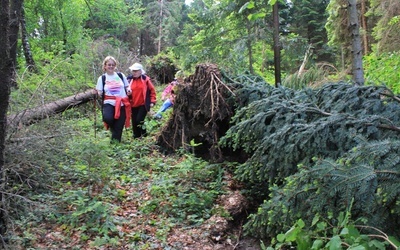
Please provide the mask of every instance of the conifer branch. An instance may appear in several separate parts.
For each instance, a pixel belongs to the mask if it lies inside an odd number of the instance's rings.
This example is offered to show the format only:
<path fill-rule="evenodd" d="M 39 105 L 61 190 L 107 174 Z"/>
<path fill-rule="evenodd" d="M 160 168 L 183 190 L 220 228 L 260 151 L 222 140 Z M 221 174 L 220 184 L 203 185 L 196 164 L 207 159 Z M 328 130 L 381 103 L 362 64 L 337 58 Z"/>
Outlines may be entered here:
<path fill-rule="evenodd" d="M 384 96 L 390 97 L 397 101 L 398 102 L 400 102 L 400 98 L 394 95 L 392 91 L 386 90 L 388 91 L 384 91 L 381 93 L 380 94 Z"/>
<path fill-rule="evenodd" d="M 380 127 L 378 128 L 388 129 L 393 131 L 400 132 L 400 127 L 393 126 L 389 125 L 381 124 L 376 126 Z M 374 125 L 372 124 L 366 124 L 369 125 Z"/>
<path fill-rule="evenodd" d="M 238 179 L 254 185 L 253 191 L 256 198 L 268 197 L 262 207 L 263 213 L 253 218 L 247 225 L 256 233 L 261 230 L 265 232 L 282 230 L 282 227 L 293 224 L 298 218 L 299 214 L 306 215 L 304 219 L 312 220 L 311 214 L 316 211 L 324 215 L 329 212 L 335 213 L 346 209 L 351 200 L 355 200 L 352 210 L 352 217 L 365 216 L 371 226 L 392 230 L 400 226 L 386 211 L 396 210 L 400 195 L 399 169 L 400 159 L 400 115 L 399 98 L 389 94 L 383 86 L 355 86 L 345 83 L 325 84 L 321 89 L 306 89 L 296 92 L 286 88 L 265 88 L 259 91 L 251 90 L 252 86 L 235 90 L 238 97 L 246 100 L 250 104 L 238 110 L 232 119 L 232 125 L 221 141 L 235 149 L 242 149 L 249 155 L 249 159 L 235 170 Z M 383 98 L 382 91 L 393 98 Z M 282 211 L 282 207 L 291 206 L 289 210 Z M 278 219 L 283 217 L 288 219 L 283 223 Z M 308 166 L 300 170 L 299 165 Z M 262 223 L 268 228 L 261 228 Z M 254 100 L 254 96 L 261 97 Z"/>

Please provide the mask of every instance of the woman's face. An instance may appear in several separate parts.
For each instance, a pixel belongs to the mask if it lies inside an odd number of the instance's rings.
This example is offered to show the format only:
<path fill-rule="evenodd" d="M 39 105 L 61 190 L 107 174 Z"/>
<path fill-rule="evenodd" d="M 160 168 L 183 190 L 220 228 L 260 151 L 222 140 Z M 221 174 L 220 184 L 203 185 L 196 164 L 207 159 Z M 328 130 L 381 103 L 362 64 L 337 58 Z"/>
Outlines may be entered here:
<path fill-rule="evenodd" d="M 137 78 L 141 76 L 141 70 L 132 70 L 132 74 L 134 78 Z"/>
<path fill-rule="evenodd" d="M 115 67 L 116 67 L 116 63 L 112 60 L 108 60 L 105 65 L 104 68 L 105 66 L 106 73 L 110 74 L 114 73 Z"/>

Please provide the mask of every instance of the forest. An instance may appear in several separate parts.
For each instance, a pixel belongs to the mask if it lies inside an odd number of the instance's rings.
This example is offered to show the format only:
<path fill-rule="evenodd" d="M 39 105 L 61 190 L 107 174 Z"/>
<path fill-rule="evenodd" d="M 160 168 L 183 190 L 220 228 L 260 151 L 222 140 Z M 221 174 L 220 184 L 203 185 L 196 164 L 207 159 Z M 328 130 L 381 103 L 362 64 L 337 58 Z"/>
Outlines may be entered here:
<path fill-rule="evenodd" d="M 400 249 L 400 0 L 208 0 L 0 0 L 0 73 L 3 78 L 0 84 L 0 249 L 154 249 L 219 250 Z M 102 101 L 94 89 L 104 70 L 103 59 L 112 55 L 117 61 L 116 70 L 128 76 L 134 63 L 140 63 L 156 90 L 157 100 L 142 123 L 147 135 L 136 139 L 131 128 L 124 128 L 121 143 L 110 143 L 110 132 L 103 127 Z M 159 117 L 154 116 L 163 105 L 162 92 L 174 80 L 178 80 L 174 105 Z"/>

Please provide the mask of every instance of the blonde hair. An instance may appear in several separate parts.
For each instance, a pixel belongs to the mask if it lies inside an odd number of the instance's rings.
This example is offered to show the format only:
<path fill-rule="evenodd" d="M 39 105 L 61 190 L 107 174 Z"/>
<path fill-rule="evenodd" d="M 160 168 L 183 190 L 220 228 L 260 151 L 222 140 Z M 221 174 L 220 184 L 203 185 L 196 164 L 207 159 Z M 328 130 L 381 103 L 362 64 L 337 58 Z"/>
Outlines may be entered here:
<path fill-rule="evenodd" d="M 117 60 L 113 57 L 112 56 L 108 56 L 103 60 L 102 67 L 102 68 L 105 73 L 106 69 L 106 65 L 108 62 L 109 61 L 113 61 L 115 65 L 115 69 L 117 68 L 117 64 L 118 64 Z"/>

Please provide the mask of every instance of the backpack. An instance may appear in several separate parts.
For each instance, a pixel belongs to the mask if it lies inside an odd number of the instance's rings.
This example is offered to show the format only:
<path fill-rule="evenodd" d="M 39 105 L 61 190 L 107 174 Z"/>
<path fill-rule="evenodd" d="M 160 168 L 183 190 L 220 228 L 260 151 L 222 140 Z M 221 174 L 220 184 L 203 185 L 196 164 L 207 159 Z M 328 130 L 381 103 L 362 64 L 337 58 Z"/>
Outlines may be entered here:
<path fill-rule="evenodd" d="M 104 73 L 102 76 L 102 84 L 103 88 L 102 95 L 102 99 L 104 102 L 105 93 L 104 89 L 106 76 Z M 124 84 L 122 73 L 121 72 L 117 72 L 118 75 Z M 125 85 L 124 88 L 126 94 L 127 94 Z"/>
<path fill-rule="evenodd" d="M 145 106 L 147 111 L 151 110 L 150 109 L 151 100 L 150 95 L 151 95 L 150 90 L 148 83 L 148 78 L 149 80 L 148 76 L 147 76 L 143 74 L 142 77 L 142 81 L 145 81 L 147 88 L 146 93 Z"/>

